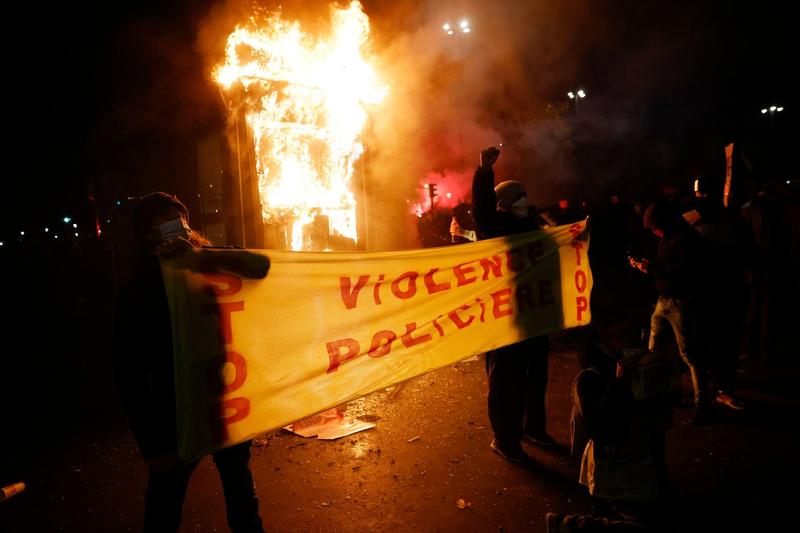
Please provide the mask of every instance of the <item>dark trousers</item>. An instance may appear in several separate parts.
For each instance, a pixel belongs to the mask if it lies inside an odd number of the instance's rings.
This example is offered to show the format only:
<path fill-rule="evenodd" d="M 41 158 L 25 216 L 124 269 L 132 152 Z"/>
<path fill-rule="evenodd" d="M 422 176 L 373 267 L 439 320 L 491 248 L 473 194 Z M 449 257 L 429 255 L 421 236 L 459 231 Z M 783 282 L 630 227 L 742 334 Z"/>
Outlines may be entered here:
<path fill-rule="evenodd" d="M 490 422 L 496 439 L 500 445 L 511 447 L 520 446 L 523 430 L 533 435 L 545 433 L 546 427 L 545 396 L 548 377 L 548 356 L 549 340 L 545 335 L 530 339 L 486 353 L 486 367 L 489 385 L 488 398 L 488 409 Z"/>
<path fill-rule="evenodd" d="M 228 524 L 234 533 L 245 532 L 263 532 L 263 527 L 258 512 L 258 504 L 252 474 L 249 467 L 251 441 L 247 441 L 214 453 L 212 457 L 219 473 L 225 497 Z M 167 471 L 157 473 L 150 470 L 145 497 L 145 509 L 144 532 L 176 532 L 180 526 L 183 505 L 190 477 L 199 461 L 189 463 L 180 463 Z"/>

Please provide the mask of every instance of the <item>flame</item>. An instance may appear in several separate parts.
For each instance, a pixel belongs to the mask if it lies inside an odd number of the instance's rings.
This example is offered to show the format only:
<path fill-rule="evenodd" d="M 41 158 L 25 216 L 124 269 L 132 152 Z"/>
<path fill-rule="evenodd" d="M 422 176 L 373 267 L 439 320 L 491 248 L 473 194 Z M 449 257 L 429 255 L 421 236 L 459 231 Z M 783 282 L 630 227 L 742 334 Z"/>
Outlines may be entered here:
<path fill-rule="evenodd" d="M 357 241 L 356 201 L 351 187 L 355 164 L 365 149 L 359 139 L 368 117 L 369 106 L 382 100 L 388 91 L 366 59 L 369 30 L 369 21 L 359 2 L 353 0 L 346 9 L 331 5 L 331 26 L 328 36 L 313 36 L 303 31 L 299 22 L 283 20 L 278 12 L 260 20 L 251 19 L 245 27 L 239 25 L 228 38 L 225 64 L 216 70 L 213 78 L 227 90 L 240 83 L 247 96 L 245 114 L 254 142 L 263 221 L 292 224 L 291 246 L 294 251 L 307 248 L 309 237 L 303 234 L 303 227 L 312 222 L 317 215 L 328 216 L 331 232 Z"/>

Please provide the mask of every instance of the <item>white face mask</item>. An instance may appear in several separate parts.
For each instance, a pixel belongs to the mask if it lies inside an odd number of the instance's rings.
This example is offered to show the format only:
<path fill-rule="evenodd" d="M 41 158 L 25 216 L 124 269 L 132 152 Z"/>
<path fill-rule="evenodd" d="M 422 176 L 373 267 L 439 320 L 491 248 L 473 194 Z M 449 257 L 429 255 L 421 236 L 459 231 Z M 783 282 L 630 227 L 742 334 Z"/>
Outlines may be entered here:
<path fill-rule="evenodd" d="M 190 229 L 184 220 L 185 219 L 179 217 L 164 223 L 158 226 L 159 240 L 163 243 L 179 238 L 189 239 L 190 233 Z"/>
<path fill-rule="evenodd" d="M 524 218 L 528 216 L 529 212 L 529 206 L 528 201 L 526 196 L 523 196 L 511 204 L 510 212 L 516 217 L 520 218 Z"/>

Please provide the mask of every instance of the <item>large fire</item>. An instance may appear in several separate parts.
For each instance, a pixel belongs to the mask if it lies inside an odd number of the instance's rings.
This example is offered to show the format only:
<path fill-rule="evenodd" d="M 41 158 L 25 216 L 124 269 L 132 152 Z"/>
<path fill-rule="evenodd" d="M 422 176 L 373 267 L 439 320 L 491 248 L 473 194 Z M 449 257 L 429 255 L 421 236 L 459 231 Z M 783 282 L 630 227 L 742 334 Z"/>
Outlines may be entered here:
<path fill-rule="evenodd" d="M 357 241 L 356 204 L 352 183 L 355 164 L 364 150 L 360 137 L 368 117 L 368 107 L 382 100 L 387 91 L 380 83 L 374 69 L 366 59 L 369 31 L 369 21 L 359 2 L 353 1 L 346 9 L 331 5 L 331 26 L 327 36 L 304 33 L 299 22 L 283 20 L 278 12 L 259 20 L 252 18 L 245 26 L 238 26 L 228 38 L 225 64 L 216 70 L 215 79 L 227 90 L 240 83 L 247 96 L 246 120 L 253 137 L 263 220 L 267 223 L 291 224 L 291 249 L 296 250 L 309 249 L 310 236 L 303 234 L 304 226 L 311 224 L 317 216 L 328 217 L 331 233 Z"/>

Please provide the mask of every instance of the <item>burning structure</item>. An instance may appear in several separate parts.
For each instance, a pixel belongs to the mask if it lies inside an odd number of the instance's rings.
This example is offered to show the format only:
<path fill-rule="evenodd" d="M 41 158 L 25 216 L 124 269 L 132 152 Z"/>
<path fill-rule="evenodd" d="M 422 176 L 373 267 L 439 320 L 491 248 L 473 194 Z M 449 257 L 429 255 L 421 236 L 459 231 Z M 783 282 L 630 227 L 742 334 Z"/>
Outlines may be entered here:
<path fill-rule="evenodd" d="M 369 21 L 358 2 L 354 1 L 346 7 L 330 6 L 330 27 L 326 32 L 314 34 L 304 32 L 299 21 L 285 21 L 278 12 L 262 17 L 254 17 L 234 30 L 227 39 L 226 61 L 215 70 L 214 77 L 221 87 L 232 119 L 232 144 L 238 161 L 240 210 L 244 213 L 249 192 L 243 183 L 251 183 L 253 206 L 260 211 L 266 247 L 299 250 L 354 249 L 360 242 L 357 222 L 358 210 L 354 188 L 354 177 L 359 159 L 364 151 L 361 136 L 369 117 L 369 105 L 379 103 L 387 92 L 368 60 Z"/>

